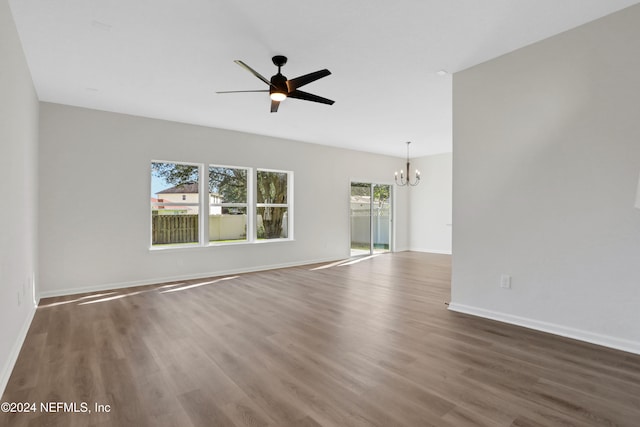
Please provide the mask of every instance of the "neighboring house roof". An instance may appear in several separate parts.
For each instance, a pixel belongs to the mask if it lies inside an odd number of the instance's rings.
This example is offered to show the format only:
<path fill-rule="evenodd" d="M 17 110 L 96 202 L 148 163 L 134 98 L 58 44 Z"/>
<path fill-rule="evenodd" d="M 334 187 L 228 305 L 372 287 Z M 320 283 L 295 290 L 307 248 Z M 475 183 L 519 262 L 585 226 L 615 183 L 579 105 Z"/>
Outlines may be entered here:
<path fill-rule="evenodd" d="M 156 194 L 168 194 L 172 193 L 189 194 L 196 194 L 199 192 L 199 188 L 198 183 L 188 183 L 176 186 L 161 191 Z"/>

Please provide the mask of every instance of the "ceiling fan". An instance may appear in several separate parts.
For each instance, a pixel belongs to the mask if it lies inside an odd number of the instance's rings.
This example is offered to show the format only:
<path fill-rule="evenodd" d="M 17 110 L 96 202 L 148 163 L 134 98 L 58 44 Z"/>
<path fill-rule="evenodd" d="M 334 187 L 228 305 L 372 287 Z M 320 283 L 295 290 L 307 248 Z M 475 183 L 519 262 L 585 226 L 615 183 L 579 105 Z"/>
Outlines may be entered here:
<path fill-rule="evenodd" d="M 225 91 L 215 92 L 219 94 L 230 93 L 255 92 L 269 92 L 271 100 L 271 113 L 277 112 L 280 103 L 287 98 L 292 98 L 332 105 L 335 101 L 309 93 L 298 90 L 300 87 L 332 74 L 327 68 L 288 80 L 285 76 L 281 74 L 281 67 L 287 63 L 287 57 L 281 55 L 277 55 L 272 58 L 273 63 L 278 67 L 278 73 L 273 76 L 268 80 L 256 71 L 240 60 L 235 60 L 234 62 L 244 68 L 269 86 L 269 89 L 261 90 Z"/>

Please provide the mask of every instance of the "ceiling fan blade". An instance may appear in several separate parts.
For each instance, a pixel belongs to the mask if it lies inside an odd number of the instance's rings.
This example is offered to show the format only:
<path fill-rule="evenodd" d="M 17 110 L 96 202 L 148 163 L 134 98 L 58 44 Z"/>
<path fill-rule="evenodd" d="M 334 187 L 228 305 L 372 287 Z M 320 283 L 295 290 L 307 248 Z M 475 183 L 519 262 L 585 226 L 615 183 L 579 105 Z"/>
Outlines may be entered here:
<path fill-rule="evenodd" d="M 214 93 L 220 94 L 237 93 L 256 92 L 269 92 L 269 90 L 242 90 L 238 91 L 218 91 Z"/>
<path fill-rule="evenodd" d="M 234 62 L 244 68 L 258 78 L 270 86 L 273 86 L 270 81 L 253 69 L 242 61 L 240 60 L 235 60 Z"/>
<path fill-rule="evenodd" d="M 287 97 L 293 98 L 321 103 L 331 105 L 333 105 L 335 101 L 325 98 L 309 93 L 297 90 L 289 93 Z"/>
<path fill-rule="evenodd" d="M 332 73 L 327 69 L 317 71 L 286 81 L 289 92 L 296 90 L 298 88 L 315 81 L 319 79 L 327 76 Z"/>
<path fill-rule="evenodd" d="M 280 101 L 276 101 L 272 100 L 271 103 L 271 113 L 274 113 L 278 111 L 278 106 L 279 108 Z"/>

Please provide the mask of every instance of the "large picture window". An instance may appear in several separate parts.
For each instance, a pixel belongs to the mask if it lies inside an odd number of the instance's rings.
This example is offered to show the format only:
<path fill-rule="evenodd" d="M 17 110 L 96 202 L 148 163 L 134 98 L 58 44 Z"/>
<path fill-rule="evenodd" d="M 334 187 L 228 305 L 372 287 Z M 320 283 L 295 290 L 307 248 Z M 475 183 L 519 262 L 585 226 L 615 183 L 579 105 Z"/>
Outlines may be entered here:
<path fill-rule="evenodd" d="M 292 240 L 292 172 L 217 165 L 192 164 L 179 162 L 152 161 L 151 169 L 151 249 L 157 249 L 247 243 L 271 240 Z"/>

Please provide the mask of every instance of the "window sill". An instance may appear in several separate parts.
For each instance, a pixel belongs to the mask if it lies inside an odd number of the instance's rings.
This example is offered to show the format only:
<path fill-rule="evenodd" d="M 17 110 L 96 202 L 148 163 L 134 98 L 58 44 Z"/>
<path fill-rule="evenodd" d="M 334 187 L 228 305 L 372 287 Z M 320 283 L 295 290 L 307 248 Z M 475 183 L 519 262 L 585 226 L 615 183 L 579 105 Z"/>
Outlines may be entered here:
<path fill-rule="evenodd" d="M 260 239 L 253 242 L 251 243 L 258 244 L 272 243 L 279 242 L 287 242 L 294 241 L 294 239 L 292 238 L 279 238 L 277 239 Z"/>
<path fill-rule="evenodd" d="M 159 247 L 155 246 L 149 247 L 149 252 L 168 252 L 201 249 L 220 247 L 252 245 L 259 245 L 273 243 L 291 242 L 295 240 L 291 238 L 281 238 L 279 239 L 262 239 L 250 242 L 248 241 L 224 242 L 218 243 L 210 243 L 203 245 L 198 244 L 188 245 L 180 245 Z"/>

